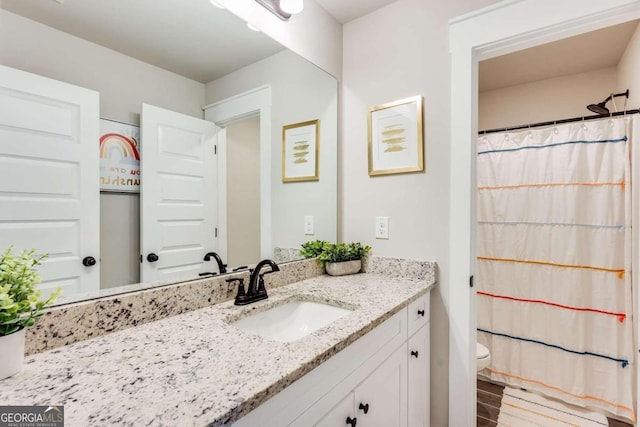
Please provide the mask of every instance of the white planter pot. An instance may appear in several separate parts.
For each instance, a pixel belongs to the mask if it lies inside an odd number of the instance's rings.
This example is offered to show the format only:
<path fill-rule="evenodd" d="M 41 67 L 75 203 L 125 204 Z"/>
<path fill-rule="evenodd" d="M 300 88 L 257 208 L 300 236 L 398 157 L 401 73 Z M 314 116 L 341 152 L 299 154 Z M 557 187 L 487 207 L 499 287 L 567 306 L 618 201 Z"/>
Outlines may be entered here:
<path fill-rule="evenodd" d="M 7 378 L 16 374 L 22 370 L 24 358 L 25 330 L 24 328 L 7 336 L 0 336 L 0 380 Z"/>
<path fill-rule="evenodd" d="M 349 261 L 333 263 L 329 262 L 325 263 L 325 267 L 327 274 L 334 276 L 339 276 L 353 274 L 357 273 L 361 270 L 362 264 L 362 260 L 356 260 L 352 261 Z"/>

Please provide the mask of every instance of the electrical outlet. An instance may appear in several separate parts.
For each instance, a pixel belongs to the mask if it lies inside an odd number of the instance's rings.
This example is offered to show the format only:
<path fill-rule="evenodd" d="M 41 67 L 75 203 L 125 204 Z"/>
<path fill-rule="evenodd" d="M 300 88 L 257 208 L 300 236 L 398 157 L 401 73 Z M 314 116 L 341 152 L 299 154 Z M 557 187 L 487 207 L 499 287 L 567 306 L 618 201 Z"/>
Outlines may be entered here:
<path fill-rule="evenodd" d="M 376 239 L 389 239 L 389 218 L 385 216 L 377 216 L 375 223 L 375 235 Z"/>
<path fill-rule="evenodd" d="M 305 216 L 304 219 L 304 234 L 307 235 L 313 235 L 314 233 L 314 217 L 312 216 Z"/>

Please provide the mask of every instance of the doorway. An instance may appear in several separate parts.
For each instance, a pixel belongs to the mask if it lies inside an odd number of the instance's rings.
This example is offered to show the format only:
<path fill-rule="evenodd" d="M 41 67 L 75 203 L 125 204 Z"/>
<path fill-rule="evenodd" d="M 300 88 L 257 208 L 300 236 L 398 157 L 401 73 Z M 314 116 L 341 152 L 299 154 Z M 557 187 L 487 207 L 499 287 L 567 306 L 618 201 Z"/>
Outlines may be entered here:
<path fill-rule="evenodd" d="M 476 319 L 477 313 L 474 289 L 467 285 L 474 282 L 468 279 L 475 273 L 475 236 L 473 223 L 476 216 L 475 201 L 475 136 L 477 129 L 478 87 L 477 83 L 478 61 L 635 19 L 640 16 L 640 3 L 636 1 L 613 1 L 606 4 L 592 0 L 581 2 L 579 10 L 574 4 L 546 1 L 531 1 L 505 2 L 475 14 L 464 16 L 450 23 L 450 43 L 452 71 L 451 169 L 450 230 L 449 291 L 447 297 L 450 314 L 449 366 L 458 369 L 450 369 L 449 410 L 449 425 L 474 425 L 476 421 L 475 370 Z"/>
<path fill-rule="evenodd" d="M 260 241 L 255 237 L 260 235 L 260 116 L 257 115 L 228 124 L 226 128 L 226 158 L 227 180 L 227 250 L 228 264 L 232 266 L 240 266 L 248 260 L 260 260 Z"/>

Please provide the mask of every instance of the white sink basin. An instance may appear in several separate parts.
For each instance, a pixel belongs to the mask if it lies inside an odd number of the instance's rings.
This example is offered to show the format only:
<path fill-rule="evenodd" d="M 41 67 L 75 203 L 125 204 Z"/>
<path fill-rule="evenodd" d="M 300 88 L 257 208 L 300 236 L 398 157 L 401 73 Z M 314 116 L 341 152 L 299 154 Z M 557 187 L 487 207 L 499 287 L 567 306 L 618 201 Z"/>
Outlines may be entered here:
<path fill-rule="evenodd" d="M 260 312 L 234 322 L 233 325 L 244 331 L 252 333 L 273 341 L 284 342 L 290 342 L 295 341 L 321 328 L 350 313 L 351 310 L 320 303 L 305 301 L 297 301 L 276 306 L 268 310 Z"/>

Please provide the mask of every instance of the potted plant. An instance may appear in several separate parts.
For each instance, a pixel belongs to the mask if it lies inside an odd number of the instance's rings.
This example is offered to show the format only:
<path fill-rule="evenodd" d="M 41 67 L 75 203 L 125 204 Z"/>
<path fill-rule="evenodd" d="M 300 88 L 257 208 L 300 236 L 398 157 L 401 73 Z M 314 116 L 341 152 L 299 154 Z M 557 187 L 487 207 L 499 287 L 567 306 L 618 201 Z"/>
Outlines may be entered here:
<path fill-rule="evenodd" d="M 324 263 L 326 271 L 329 275 L 336 276 L 358 273 L 361 269 L 362 265 L 362 258 L 372 249 L 368 246 L 364 246 L 358 242 L 352 243 L 340 243 L 334 244 L 328 243 L 323 245 L 323 249 L 318 258 L 320 262 Z"/>
<path fill-rule="evenodd" d="M 309 241 L 302 244 L 302 250 L 300 250 L 300 253 L 305 259 L 319 257 L 323 250 L 324 246 L 329 244 L 329 242 L 321 240 L 315 240 L 313 241 Z"/>
<path fill-rule="evenodd" d="M 33 326 L 36 319 L 43 314 L 46 307 L 52 304 L 60 293 L 61 289 L 56 290 L 46 299 L 40 299 L 41 292 L 34 287 L 40 282 L 40 277 L 35 268 L 47 255 L 34 257 L 34 250 L 24 250 L 17 257 L 12 254 L 13 247 L 9 247 L 0 257 L 0 380 L 9 377 L 19 372 L 22 368 L 24 357 L 25 328 Z"/>

